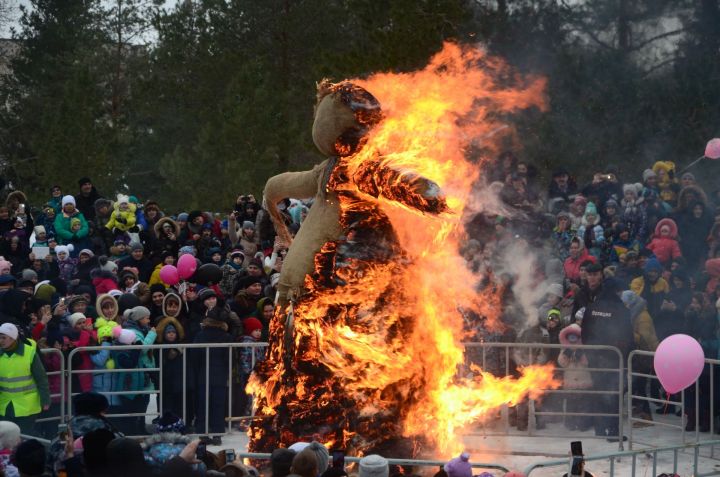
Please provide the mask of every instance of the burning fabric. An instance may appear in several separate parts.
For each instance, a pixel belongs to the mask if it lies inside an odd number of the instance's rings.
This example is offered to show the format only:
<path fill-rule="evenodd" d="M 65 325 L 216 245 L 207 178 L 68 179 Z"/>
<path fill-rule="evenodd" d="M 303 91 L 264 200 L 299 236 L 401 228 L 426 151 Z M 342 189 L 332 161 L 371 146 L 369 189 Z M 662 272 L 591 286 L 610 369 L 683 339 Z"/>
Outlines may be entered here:
<path fill-rule="evenodd" d="M 257 418 L 251 430 L 251 450 L 264 451 L 311 436 L 357 452 L 407 449 L 408 454 L 431 448 L 446 454 L 460 449 L 459 438 L 464 425 L 481 421 L 490 411 L 540 394 L 539 390 L 557 386 L 550 367 L 527 366 L 519 379 L 499 378 L 476 368 L 472 379 L 456 375 L 463 362 L 463 319 L 459 309 L 472 310 L 496 327 L 500 300 L 495 289 L 476 292 L 475 281 L 458 252 L 463 233 L 463 212 L 471 200 L 471 189 L 478 181 L 478 165 L 466 161 L 467 147 L 481 147 L 492 153 L 494 145 L 477 142 L 502 127 L 502 115 L 518 109 L 542 105 L 542 80 L 512 89 L 499 86 L 494 79 L 503 75 L 508 82 L 521 82 L 504 65 L 478 51 L 449 44 L 421 71 L 405 74 L 377 74 L 366 80 L 319 85 L 313 132 L 314 143 L 329 158 L 311 171 L 281 174 L 268 180 L 264 195 L 280 236 L 289 243 L 290 237 L 274 204 L 287 197 L 316 199 L 284 262 L 278 289 L 278 309 L 271 327 L 271 354 L 249 385 L 257 397 Z"/>

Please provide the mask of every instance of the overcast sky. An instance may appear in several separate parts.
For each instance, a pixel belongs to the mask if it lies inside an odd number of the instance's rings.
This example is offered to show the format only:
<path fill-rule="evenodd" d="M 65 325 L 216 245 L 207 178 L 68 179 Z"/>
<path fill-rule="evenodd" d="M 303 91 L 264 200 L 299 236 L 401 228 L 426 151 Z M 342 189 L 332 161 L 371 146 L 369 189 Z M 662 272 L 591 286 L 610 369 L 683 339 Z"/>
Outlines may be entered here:
<path fill-rule="evenodd" d="M 10 38 L 11 34 L 11 28 L 15 27 L 17 30 L 19 26 L 18 21 L 20 17 L 20 6 L 23 5 L 27 7 L 30 5 L 30 0 L 0 0 L 0 4 L 5 5 L 9 5 L 11 13 L 12 13 L 13 21 L 5 25 L 2 25 L 0 29 L 0 38 Z M 178 0 L 165 0 L 165 6 L 171 6 L 177 3 Z M 111 3 L 111 0 L 102 0 L 107 3 Z"/>

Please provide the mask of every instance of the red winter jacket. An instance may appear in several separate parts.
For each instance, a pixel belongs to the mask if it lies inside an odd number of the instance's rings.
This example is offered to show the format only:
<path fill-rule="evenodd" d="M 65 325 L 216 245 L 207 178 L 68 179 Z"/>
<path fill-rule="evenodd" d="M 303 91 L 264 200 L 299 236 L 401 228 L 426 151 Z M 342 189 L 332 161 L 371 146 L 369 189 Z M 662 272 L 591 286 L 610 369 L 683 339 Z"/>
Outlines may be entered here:
<path fill-rule="evenodd" d="M 578 282 L 580 279 L 580 265 L 586 261 L 590 261 L 596 264 L 597 259 L 593 256 L 588 253 L 587 249 L 583 249 L 581 255 L 576 259 L 569 257 L 565 260 L 564 265 L 564 271 L 566 278 L 567 278 L 574 282 Z"/>
<path fill-rule="evenodd" d="M 678 231 L 676 223 L 672 219 L 666 218 L 659 221 L 655 228 L 654 237 L 646 247 L 654 253 L 658 260 L 663 266 L 668 266 L 673 259 L 683 256 L 682 255 L 677 239 L 678 235 Z M 660 230 L 665 225 L 670 227 L 670 237 L 661 237 Z"/>

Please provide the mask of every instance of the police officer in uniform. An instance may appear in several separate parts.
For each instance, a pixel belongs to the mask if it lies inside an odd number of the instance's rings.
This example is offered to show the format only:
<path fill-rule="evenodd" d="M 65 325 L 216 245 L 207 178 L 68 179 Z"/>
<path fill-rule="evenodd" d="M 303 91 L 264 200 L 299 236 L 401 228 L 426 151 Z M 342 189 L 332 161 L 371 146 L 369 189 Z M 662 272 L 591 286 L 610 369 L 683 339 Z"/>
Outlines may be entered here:
<path fill-rule="evenodd" d="M 14 324 L 6 323 L 0 325 L 0 420 L 8 420 L 16 423 L 24 434 L 28 434 L 32 432 L 35 421 L 41 412 L 48 409 L 50 405 L 50 393 L 47 375 L 38 352 L 37 345 L 33 340 L 23 338 Z"/>
<path fill-rule="evenodd" d="M 619 349 L 625 361 L 633 346 L 634 340 L 633 330 L 628 309 L 623 304 L 619 296 L 617 282 L 612 278 L 603 281 L 603 269 L 598 263 L 587 266 L 587 285 L 579 297 L 584 310 L 582 321 L 582 343 L 589 345 L 599 345 L 612 346 Z M 615 442 L 624 437 L 619 436 L 618 417 L 596 416 L 594 420 L 595 433 L 599 436 L 606 436 L 608 441 Z M 592 372 L 593 389 L 597 391 L 617 391 L 619 387 L 619 372 Z M 618 357 L 616 352 L 598 350 L 587 353 L 590 368 L 618 368 Z M 619 413 L 619 401 L 618 394 L 602 394 L 588 395 L 587 399 L 593 400 L 598 413 Z"/>

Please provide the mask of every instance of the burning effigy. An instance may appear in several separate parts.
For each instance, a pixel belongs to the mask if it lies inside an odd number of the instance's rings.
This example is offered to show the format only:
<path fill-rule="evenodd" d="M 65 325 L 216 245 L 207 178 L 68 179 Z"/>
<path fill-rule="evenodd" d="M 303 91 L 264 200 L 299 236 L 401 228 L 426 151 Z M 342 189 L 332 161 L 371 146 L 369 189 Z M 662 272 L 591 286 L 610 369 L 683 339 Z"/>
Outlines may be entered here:
<path fill-rule="evenodd" d="M 503 127 L 508 114 L 523 108 L 543 107 L 543 80 L 521 78 L 500 61 L 475 48 L 446 44 L 424 69 L 409 73 L 381 73 L 359 80 L 319 83 L 313 130 L 314 143 L 327 159 L 310 171 L 280 174 L 268 180 L 264 197 L 280 238 L 291 240 L 275 204 L 287 197 L 316 199 L 292 244 L 278 283 L 278 305 L 271 329 L 269 356 L 251 380 L 250 389 L 256 396 L 256 417 L 250 429 L 251 451 L 266 451 L 312 437 L 356 453 L 389 451 L 413 454 L 433 450 L 446 455 L 460 450 L 463 428 L 481 421 L 502 405 L 513 405 L 556 385 L 551 366 L 527 366 L 518 378 L 498 377 L 474 367 L 472 375 L 460 375 L 457 370 L 464 363 L 462 310 L 474 310 L 490 326 L 499 326 L 500 294 L 494 287 L 477 291 L 477 278 L 465 266 L 458 249 L 464 238 L 463 218 L 469 206 L 481 211 L 472 190 L 482 183 L 479 164 L 467 159 L 468 148 L 481 146 L 488 153 L 497 152 L 492 133 Z"/>

